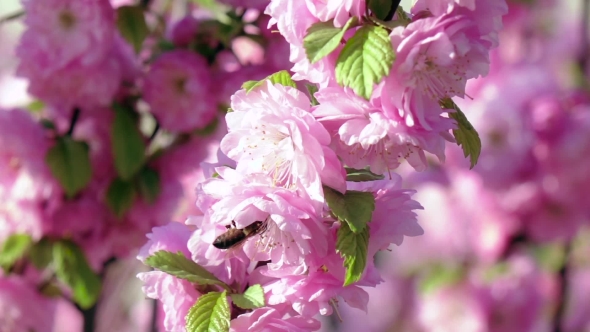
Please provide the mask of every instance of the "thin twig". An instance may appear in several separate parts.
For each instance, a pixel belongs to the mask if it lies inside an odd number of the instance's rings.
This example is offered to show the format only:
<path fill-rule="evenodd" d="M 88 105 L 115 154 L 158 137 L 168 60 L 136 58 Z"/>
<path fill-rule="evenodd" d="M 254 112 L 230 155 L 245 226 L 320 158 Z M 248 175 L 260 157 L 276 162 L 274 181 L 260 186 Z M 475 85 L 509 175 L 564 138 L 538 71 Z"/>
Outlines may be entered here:
<path fill-rule="evenodd" d="M 23 16 L 24 16 L 25 12 L 24 11 L 20 11 L 15 13 L 14 13 L 2 18 L 0 18 L 0 25 L 4 23 L 6 23 L 12 20 L 17 19 Z"/>
<path fill-rule="evenodd" d="M 572 248 L 572 242 L 571 240 L 565 243 L 564 250 L 564 259 L 563 264 L 558 273 L 558 277 L 560 282 L 559 288 L 560 287 L 559 295 L 560 297 L 554 317 L 553 322 L 553 332 L 562 332 L 565 310 L 567 302 L 568 283 L 569 273 L 569 259 Z"/>
<path fill-rule="evenodd" d="M 77 108 L 74 108 L 69 128 L 66 135 L 69 136 L 71 136 L 72 135 L 76 124 L 79 118 L 80 112 L 81 112 L 80 108 L 76 107 Z"/>

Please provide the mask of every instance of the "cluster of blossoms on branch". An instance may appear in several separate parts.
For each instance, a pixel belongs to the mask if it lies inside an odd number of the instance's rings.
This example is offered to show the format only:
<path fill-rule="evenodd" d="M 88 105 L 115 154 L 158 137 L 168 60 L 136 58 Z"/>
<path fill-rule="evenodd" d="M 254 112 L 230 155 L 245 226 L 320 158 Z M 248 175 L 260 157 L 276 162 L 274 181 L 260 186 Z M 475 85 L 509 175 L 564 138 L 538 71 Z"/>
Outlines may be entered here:
<path fill-rule="evenodd" d="M 51 326 L 57 307 L 67 306 L 76 315 L 72 302 L 84 311 L 93 307 L 101 293 L 101 278 L 107 265 L 117 259 L 136 254 L 151 229 L 175 219 L 184 219 L 195 208 L 181 204 L 184 196 L 193 197 L 199 163 L 215 152 L 219 140 L 226 130 L 223 117 L 231 95 L 246 80 L 259 79 L 286 67 L 288 46 L 279 35 L 262 34 L 268 21 L 260 10 L 223 5 L 224 15 L 223 23 L 215 17 L 214 10 L 188 5 L 184 17 L 169 18 L 167 12 L 156 4 L 150 7 L 105 0 L 22 0 L 24 29 L 15 51 L 19 61 L 16 74 L 28 81 L 28 93 L 36 99 L 28 108 L 0 110 L 0 259 L 2 290 L 15 286 L 37 296 L 25 296 L 10 309 L 0 312 L 0 331 L 45 331 L 44 327 Z M 81 318 L 68 315 L 72 330 L 81 329 Z M 8 293 L 0 302 L 8 305 L 13 297 Z M 272 53 L 279 59 L 270 61 Z"/>
<path fill-rule="evenodd" d="M 163 302 L 166 329 L 170 331 L 260 331 L 271 330 L 310 331 L 321 329 L 316 315 L 332 315 L 344 301 L 350 307 L 366 310 L 369 297 L 364 287 L 375 287 L 383 280 L 373 263 L 373 257 L 393 244 L 400 245 L 405 238 L 423 234 L 414 212 L 422 206 L 411 198 L 413 192 L 402 188 L 401 177 L 393 172 L 404 159 L 418 171 L 426 170 L 429 153 L 444 161 L 446 142 L 458 142 L 473 167 L 482 148 L 478 135 L 451 97 L 464 97 L 466 81 L 487 74 L 489 67 L 489 51 L 498 45 L 497 34 L 507 7 L 505 1 L 417 1 L 408 13 L 394 1 L 318 1 L 272 0 L 265 11 L 270 17 L 269 28 L 276 27 L 289 44 L 293 76 L 286 71 L 277 72 L 259 81 L 248 81 L 233 95 L 225 118 L 228 132 L 221 140 L 217 162 L 202 164 L 206 179 L 197 185 L 196 203 L 199 213 L 188 218 L 185 224 L 173 223 L 154 229 L 137 258 L 156 270 L 139 274 L 147 295 Z"/>
<path fill-rule="evenodd" d="M 418 193 L 413 197 L 425 207 L 418 220 L 426 235 L 416 239 L 408 239 L 391 253 L 379 256 L 376 265 L 386 281 L 368 292 L 371 299 L 368 314 L 342 309 L 343 322 L 334 329 L 340 332 L 364 330 L 381 331 L 394 329 L 402 331 L 584 331 L 590 328 L 590 318 L 586 313 L 590 303 L 586 295 L 590 286 L 589 235 L 590 217 L 586 192 L 589 184 L 588 169 L 590 99 L 588 87 L 588 42 L 579 31 L 588 28 L 580 23 L 588 14 L 559 7 L 572 2 L 541 0 L 530 2 L 510 2 L 510 14 L 504 15 L 499 47 L 491 52 L 491 71 L 485 78 L 469 81 L 465 92 L 474 99 L 457 100 L 458 105 L 469 112 L 469 119 L 481 137 L 482 149 L 477 165 L 472 171 L 459 148 L 448 148 L 445 164 L 431 167 L 426 172 L 406 174 L 404 183 Z"/>

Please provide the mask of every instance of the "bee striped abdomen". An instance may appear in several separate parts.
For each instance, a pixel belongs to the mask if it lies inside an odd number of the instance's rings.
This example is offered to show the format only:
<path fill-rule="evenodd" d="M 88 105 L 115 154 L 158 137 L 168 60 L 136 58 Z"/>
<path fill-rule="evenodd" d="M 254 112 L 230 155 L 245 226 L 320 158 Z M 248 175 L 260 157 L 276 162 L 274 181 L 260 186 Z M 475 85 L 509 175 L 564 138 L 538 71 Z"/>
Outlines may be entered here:
<path fill-rule="evenodd" d="M 264 222 L 260 221 L 256 221 L 242 229 L 232 228 L 228 229 L 227 231 L 220 235 L 214 240 L 213 245 L 214 246 L 219 249 L 229 249 L 239 244 L 247 239 L 264 231 L 265 229 Z"/>
<path fill-rule="evenodd" d="M 228 249 L 244 240 L 246 237 L 246 235 L 242 229 L 237 229 L 233 228 L 220 235 L 214 240 L 213 245 L 214 246 L 219 249 Z"/>

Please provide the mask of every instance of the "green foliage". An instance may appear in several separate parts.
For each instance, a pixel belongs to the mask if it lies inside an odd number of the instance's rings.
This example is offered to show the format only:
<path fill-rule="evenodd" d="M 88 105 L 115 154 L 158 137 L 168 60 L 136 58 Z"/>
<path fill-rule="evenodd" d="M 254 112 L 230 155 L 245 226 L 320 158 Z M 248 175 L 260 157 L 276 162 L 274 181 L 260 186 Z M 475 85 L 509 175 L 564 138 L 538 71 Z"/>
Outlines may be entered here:
<path fill-rule="evenodd" d="M 41 270 L 47 267 L 51 262 L 53 258 L 53 243 L 46 238 L 42 238 L 40 241 L 31 246 L 29 253 L 29 259 L 34 266 L 38 269 Z"/>
<path fill-rule="evenodd" d="M 370 25 L 365 25 L 356 32 L 354 36 L 347 41 L 337 60 L 336 67 L 336 78 L 338 83 L 343 86 L 352 88 L 358 95 L 363 97 L 368 100 L 372 94 L 374 85 L 379 83 L 389 72 L 395 58 L 395 54 L 387 31 L 382 27 Z"/>
<path fill-rule="evenodd" d="M 187 332 L 225 332 L 229 331 L 230 319 L 230 310 L 226 291 L 221 292 L 212 292 L 202 295 L 190 309 L 185 318 Z"/>
<path fill-rule="evenodd" d="M 144 200 L 150 204 L 153 204 L 159 196 L 161 190 L 160 179 L 158 172 L 148 167 L 144 167 L 138 175 L 137 180 L 138 191 L 140 195 Z"/>
<path fill-rule="evenodd" d="M 318 89 L 317 85 L 313 84 L 305 84 L 307 91 L 308 91 L 312 107 L 313 106 L 319 105 L 319 103 L 315 97 L 314 95 L 318 90 Z"/>
<path fill-rule="evenodd" d="M 117 173 L 123 180 L 130 180 L 144 165 L 146 158 L 145 153 L 146 145 L 135 120 L 132 111 L 115 104 L 114 108 L 116 115 L 111 130 L 112 150 L 114 158 L 114 162 Z"/>
<path fill-rule="evenodd" d="M 145 261 L 147 265 L 154 268 L 176 277 L 182 279 L 201 285 L 215 285 L 220 286 L 228 290 L 230 290 L 229 286 L 217 278 L 211 273 L 204 268 L 193 261 L 187 258 L 180 252 L 174 253 L 161 250 L 148 257 Z"/>
<path fill-rule="evenodd" d="M 470 157 L 470 170 L 476 165 L 481 152 L 481 141 L 478 133 L 457 105 L 449 98 L 441 99 L 440 105 L 445 109 L 455 110 L 453 112 L 449 112 L 449 117 L 457 121 L 458 129 L 452 131 L 458 145 L 461 146 L 465 157 Z"/>
<path fill-rule="evenodd" d="M 448 286 L 455 284 L 459 282 L 463 279 L 465 275 L 465 271 L 461 267 L 444 265 L 436 265 L 421 279 L 419 284 L 419 288 L 421 292 L 426 294 L 437 290 L 443 287 Z"/>
<path fill-rule="evenodd" d="M 266 80 L 270 80 L 272 84 L 282 84 L 280 85 L 296 88 L 296 83 L 292 79 L 290 74 L 285 70 L 280 71 L 268 76 L 264 79 L 259 81 L 248 81 L 242 84 L 242 88 L 246 90 L 247 93 L 260 86 L 262 86 Z"/>
<path fill-rule="evenodd" d="M 342 223 L 337 233 L 336 251 L 344 258 L 344 266 L 346 269 L 344 287 L 360 280 L 365 269 L 367 261 L 369 234 L 369 227 L 366 227 L 360 232 L 354 234 L 347 223 Z"/>
<path fill-rule="evenodd" d="M 392 18 L 401 0 L 369 0 L 368 5 L 371 11 L 378 19 L 388 21 Z"/>
<path fill-rule="evenodd" d="M 368 192 L 352 191 L 347 191 L 344 195 L 328 187 L 324 186 L 324 194 L 326 202 L 335 217 L 343 223 L 347 223 L 353 233 L 361 233 L 370 221 L 375 207 L 375 199 L 372 193 Z"/>
<path fill-rule="evenodd" d="M 97 300 L 99 296 L 101 288 L 101 280 L 93 271 L 90 267 L 80 247 L 71 241 L 63 240 L 53 244 L 53 259 L 56 275 L 59 280 L 71 288 L 73 300 L 83 309 L 87 309 L 93 306 Z"/>
<path fill-rule="evenodd" d="M 260 308 L 265 306 L 264 291 L 260 284 L 256 284 L 251 286 L 242 294 L 230 294 L 234 304 L 239 307 L 246 310 Z"/>
<path fill-rule="evenodd" d="M 122 6 L 117 9 L 117 19 L 116 24 L 119 31 L 125 40 L 132 45 L 136 53 L 140 51 L 143 43 L 149 32 L 145 19 L 143 8 L 140 6 Z"/>
<path fill-rule="evenodd" d="M 26 234 L 13 234 L 6 239 L 2 244 L 0 248 L 0 265 L 4 270 L 8 270 L 20 259 L 25 255 L 31 246 L 32 240 L 30 236 Z"/>
<path fill-rule="evenodd" d="M 111 183 L 107 191 L 106 196 L 106 202 L 110 209 L 116 216 L 121 217 L 130 209 L 134 202 L 136 198 L 137 194 L 135 190 L 134 186 L 132 182 L 125 181 L 119 178 L 115 178 Z"/>
<path fill-rule="evenodd" d="M 339 28 L 334 27 L 333 20 L 325 22 L 318 22 L 309 27 L 303 40 L 303 45 L 306 51 L 307 57 L 312 64 L 320 60 L 334 51 L 340 43 L 346 31 L 352 26 L 357 23 L 357 18 L 352 16 L 343 27 Z"/>
<path fill-rule="evenodd" d="M 380 180 L 384 179 L 383 175 L 376 174 L 372 172 L 368 169 L 357 169 L 345 167 L 347 175 L 346 179 L 347 181 L 360 182 Z"/>
<path fill-rule="evenodd" d="M 89 147 L 85 142 L 73 141 L 68 135 L 57 139 L 56 143 L 47 153 L 45 160 L 52 174 L 58 181 L 63 188 L 67 196 L 70 198 L 74 196 L 83 189 L 84 189 L 91 179 L 92 171 L 89 155 Z"/>

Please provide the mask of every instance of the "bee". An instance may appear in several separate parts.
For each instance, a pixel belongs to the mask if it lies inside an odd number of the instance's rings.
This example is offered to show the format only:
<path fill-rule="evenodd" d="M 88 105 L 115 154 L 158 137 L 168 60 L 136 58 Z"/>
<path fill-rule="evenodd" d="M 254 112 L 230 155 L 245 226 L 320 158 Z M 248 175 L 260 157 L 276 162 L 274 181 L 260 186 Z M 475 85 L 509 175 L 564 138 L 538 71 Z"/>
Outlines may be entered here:
<path fill-rule="evenodd" d="M 242 229 L 232 228 L 229 229 L 225 232 L 217 237 L 213 242 L 213 246 L 219 249 L 231 249 L 236 247 L 244 243 L 248 239 L 256 235 L 263 233 L 266 229 L 266 221 L 256 221 Z"/>

